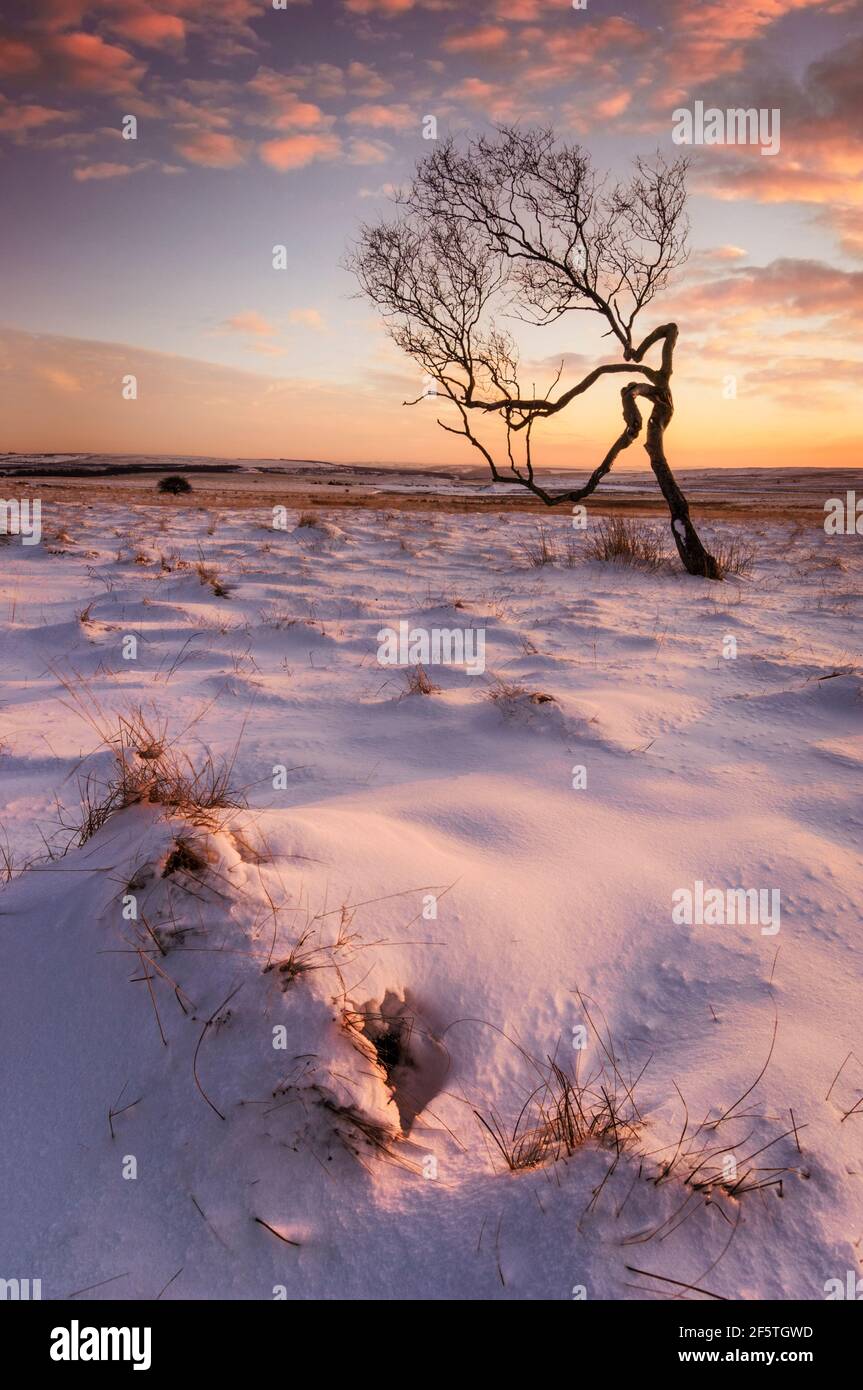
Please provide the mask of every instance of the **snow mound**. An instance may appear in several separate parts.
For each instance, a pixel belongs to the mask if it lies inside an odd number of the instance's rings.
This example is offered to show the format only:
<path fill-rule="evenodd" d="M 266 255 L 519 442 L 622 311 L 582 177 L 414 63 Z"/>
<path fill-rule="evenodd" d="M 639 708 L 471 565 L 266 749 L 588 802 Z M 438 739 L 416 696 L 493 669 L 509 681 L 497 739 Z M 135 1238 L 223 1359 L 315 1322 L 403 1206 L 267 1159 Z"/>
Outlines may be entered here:
<path fill-rule="evenodd" d="M 325 544 L 343 543 L 346 539 L 346 534 L 344 530 L 332 522 L 319 518 L 313 523 L 304 523 L 296 527 L 292 533 L 295 539 L 305 546 L 319 546 Z"/>
<path fill-rule="evenodd" d="M 4 943 L 22 956 L 34 951 L 61 970 L 66 990 L 94 1001 L 89 1025 L 76 1032 L 75 1045 L 83 1059 L 99 1053 L 98 1068 L 116 1056 L 134 1019 L 136 1027 L 133 1073 L 126 1078 L 122 1100 L 145 1097 L 120 1119 L 127 1145 L 157 1111 L 166 1122 L 161 1141 L 171 1147 L 203 1106 L 229 1129 L 239 1123 L 247 1146 L 268 1138 L 293 1149 L 305 1143 L 329 1160 L 338 1144 L 355 1151 L 385 1147 L 402 1130 L 392 1090 L 374 1047 L 350 1015 L 339 978 L 339 958 L 349 957 L 356 944 L 348 938 L 330 941 L 316 925 L 294 936 L 283 920 L 296 916 L 276 902 L 244 838 L 228 829 L 210 832 L 148 805 L 117 811 L 87 843 L 39 872 L 28 871 L 13 886 L 11 894 L 24 931 Z"/>

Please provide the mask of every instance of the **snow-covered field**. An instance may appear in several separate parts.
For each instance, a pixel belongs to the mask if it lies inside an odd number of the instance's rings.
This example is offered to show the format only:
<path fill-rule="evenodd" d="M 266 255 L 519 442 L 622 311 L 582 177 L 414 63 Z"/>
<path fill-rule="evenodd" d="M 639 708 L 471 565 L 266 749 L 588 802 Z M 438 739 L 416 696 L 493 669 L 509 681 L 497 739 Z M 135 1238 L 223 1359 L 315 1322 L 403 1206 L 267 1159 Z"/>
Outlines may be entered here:
<path fill-rule="evenodd" d="M 80 507 L 46 517 L 42 545 L 0 544 L 0 840 L 12 877 L 0 891 L 3 1221 L 0 1225 L 0 1274 L 41 1280 L 44 1298 L 698 1298 L 816 1298 L 863 1270 L 863 1104 L 861 1009 L 860 539 L 753 519 L 754 572 L 720 585 L 685 577 L 673 564 L 652 573 L 595 561 L 529 566 L 535 517 L 321 511 L 322 524 L 273 530 L 267 511 Z M 121 806 L 80 834 L 82 788 L 97 810 L 117 772 L 108 739 L 140 708 L 164 754 L 126 728 L 127 776 L 141 779 L 177 754 L 228 761 L 233 805 L 189 817 L 149 802 Z M 405 671 L 378 662 L 379 631 L 403 622 L 421 633 L 482 632 L 486 671 L 428 665 L 435 693 L 410 693 Z M 687 924 L 673 904 L 712 890 L 763 890 L 757 921 Z M 580 1105 L 607 1139 L 567 1144 L 561 1120 Z M 509 1172 L 492 1130 L 520 1156 L 546 1160 Z M 556 542 L 577 534 L 556 517 L 545 524 Z"/>

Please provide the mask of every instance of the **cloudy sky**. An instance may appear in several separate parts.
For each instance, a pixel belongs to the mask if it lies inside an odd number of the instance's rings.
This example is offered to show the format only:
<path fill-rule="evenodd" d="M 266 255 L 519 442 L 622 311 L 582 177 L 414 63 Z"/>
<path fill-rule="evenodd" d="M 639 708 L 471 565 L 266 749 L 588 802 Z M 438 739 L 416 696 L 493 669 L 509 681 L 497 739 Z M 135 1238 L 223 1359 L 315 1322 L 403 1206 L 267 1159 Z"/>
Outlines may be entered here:
<path fill-rule="evenodd" d="M 674 316 L 680 325 L 675 418 L 667 443 L 674 463 L 686 465 L 861 464 L 858 398 L 863 372 L 863 8 L 858 0 L 588 0 L 583 10 L 564 0 L 335 0 L 112 0 L 3 0 L 0 4 L 0 172 L 3 190 L 0 351 L 0 449 L 183 453 L 397 462 L 470 462 L 465 445 L 437 428 L 435 403 L 402 407 L 417 392 L 417 370 L 398 355 L 340 263 L 361 222 L 387 214 L 389 193 L 429 150 L 427 117 L 435 116 L 439 136 L 479 131 L 498 121 L 553 125 L 562 139 L 580 143 L 616 178 L 636 153 L 675 152 L 672 112 L 680 106 L 780 110 L 780 149 L 771 157 L 752 144 L 692 147 L 690 260 L 672 287 L 647 311 L 643 331 Z M 614 386 L 581 399 L 549 424 L 539 462 L 590 469 L 620 426 Z M 522 349 L 540 390 L 564 359 L 570 381 L 609 351 L 582 314 L 523 334 Z M 122 378 L 138 379 L 138 400 L 123 400 Z M 287 247 L 287 268 L 272 268 L 276 244 Z M 129 115 L 137 122 L 137 139 L 123 138 Z"/>

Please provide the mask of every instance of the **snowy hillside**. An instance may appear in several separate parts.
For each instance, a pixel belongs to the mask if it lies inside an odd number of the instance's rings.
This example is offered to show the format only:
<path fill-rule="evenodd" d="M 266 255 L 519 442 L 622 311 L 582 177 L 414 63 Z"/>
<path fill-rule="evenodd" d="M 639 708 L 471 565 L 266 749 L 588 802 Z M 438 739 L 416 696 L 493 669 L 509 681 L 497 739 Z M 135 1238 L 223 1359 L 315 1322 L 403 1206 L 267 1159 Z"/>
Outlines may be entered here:
<path fill-rule="evenodd" d="M 0 1233 L 2 1269 L 43 1279 L 43 1298 L 663 1298 L 695 1289 L 729 1298 L 823 1298 L 827 1281 L 859 1273 L 863 1239 L 861 968 L 861 558 L 856 538 L 754 522 L 755 569 L 723 584 L 585 559 L 564 516 L 545 523 L 557 562 L 535 566 L 536 518 L 329 511 L 317 523 L 274 530 L 266 510 L 208 516 L 181 504 L 174 508 L 88 508 L 47 520 L 43 545 L 0 544 L 0 853 L 0 957 L 4 1219 Z M 382 629 L 472 633 L 486 669 L 427 664 L 427 678 L 378 660 Z M 732 889 L 757 890 L 749 921 L 687 921 L 675 903 L 724 902 Z"/>

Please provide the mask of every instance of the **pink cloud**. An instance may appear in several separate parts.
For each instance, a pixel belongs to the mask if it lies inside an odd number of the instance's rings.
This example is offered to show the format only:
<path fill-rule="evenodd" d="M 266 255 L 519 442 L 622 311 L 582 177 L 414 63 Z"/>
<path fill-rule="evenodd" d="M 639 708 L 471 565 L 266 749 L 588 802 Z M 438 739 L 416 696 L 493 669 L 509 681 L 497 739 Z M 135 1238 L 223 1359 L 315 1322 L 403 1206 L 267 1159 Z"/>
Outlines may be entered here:
<path fill-rule="evenodd" d="M 11 102 L 6 102 L 0 96 L 0 131 L 10 134 L 16 137 L 22 137 L 33 130 L 40 129 L 51 122 L 71 120 L 71 113 L 33 104 L 16 105 Z"/>
<path fill-rule="evenodd" d="M 697 190 L 724 201 L 752 200 L 764 203 L 794 202 L 824 204 L 863 205 L 863 183 L 860 176 L 863 171 L 863 149 L 843 145 L 842 158 L 848 158 L 849 167 L 830 167 L 839 162 L 836 154 L 818 146 L 814 139 L 805 152 L 805 163 L 801 160 L 776 167 L 763 167 L 772 161 L 762 160 L 756 164 L 753 158 L 747 165 L 733 151 L 728 163 L 723 166 L 718 161 L 710 168 L 701 168 L 692 185 Z"/>
<path fill-rule="evenodd" d="M 737 269 L 723 279 L 707 282 L 682 290 L 677 299 L 679 306 L 687 311 L 706 311 L 711 314 L 728 309 L 738 309 L 758 320 L 766 309 L 773 314 L 791 318 L 835 316 L 839 318 L 853 317 L 859 321 L 863 315 L 863 272 L 844 271 L 819 261 L 787 258 L 780 258 L 763 267 L 756 266 Z"/>
<path fill-rule="evenodd" d="M 58 68 L 60 79 L 72 87 L 92 90 L 108 96 L 128 95 L 134 93 L 146 70 L 145 65 L 136 61 L 124 48 L 104 42 L 98 35 L 81 32 L 55 35 L 47 55 Z"/>
<path fill-rule="evenodd" d="M 146 47 L 165 49 L 182 47 L 186 33 L 185 21 L 179 16 L 154 10 L 147 4 L 123 5 L 121 11 L 111 17 L 109 23 L 111 31 L 123 38 Z"/>
<path fill-rule="evenodd" d="M 99 162 L 75 168 L 73 172 L 73 178 L 79 182 L 94 180 L 103 180 L 127 176 L 141 171 L 152 166 L 148 160 L 137 165 L 132 165 L 109 162 Z"/>
<path fill-rule="evenodd" d="M 392 147 L 383 141 L 374 139 L 365 139 L 358 137 L 351 137 L 348 142 L 348 160 L 351 164 L 360 165 L 368 165 L 384 163 L 389 159 L 393 152 Z"/>
<path fill-rule="evenodd" d="M 840 248 L 844 254 L 855 259 L 863 259 L 863 209 L 856 209 L 848 207 L 838 207 L 830 209 L 825 209 L 817 215 L 817 221 L 831 230 L 839 239 Z"/>
<path fill-rule="evenodd" d="M 662 52 L 663 69 L 670 79 L 666 87 L 683 79 L 691 92 L 694 84 L 742 72 L 748 64 L 750 46 L 759 40 L 767 41 L 771 27 L 791 13 L 811 9 L 824 9 L 837 14 L 852 7 L 853 0 L 788 0 L 758 0 L 758 4 L 731 6 L 724 0 L 703 0 L 696 8 L 687 0 L 674 0 L 667 23 L 668 41 Z"/>
<path fill-rule="evenodd" d="M 79 25 L 82 21 L 88 8 L 93 8 L 92 4 L 88 4 L 88 0 L 42 0 L 39 19 L 40 27 L 49 30 L 66 29 Z"/>
<path fill-rule="evenodd" d="M 572 66 L 590 66 L 599 54 L 608 53 L 616 57 L 623 52 L 633 52 L 650 45 L 650 36 L 635 22 L 620 15 L 598 20 L 585 27 L 556 29 L 545 32 L 542 46 L 545 58 L 552 66 L 545 79 L 566 80 Z"/>
<path fill-rule="evenodd" d="M 325 326 L 323 317 L 317 309 L 311 307 L 307 308 L 300 308 L 292 310 L 289 315 L 289 323 L 296 325 L 301 325 L 318 330 L 323 330 Z"/>
<path fill-rule="evenodd" d="M 245 142 L 230 134 L 222 132 L 192 129 L 177 140 L 175 147 L 178 153 L 192 163 L 209 168 L 226 169 L 235 167 L 243 162 L 248 147 Z"/>
<path fill-rule="evenodd" d="M 475 77 L 468 77 L 446 90 L 445 96 L 453 100 L 479 109 L 492 120 L 500 121 L 525 120 L 539 117 L 539 112 L 532 109 L 520 83 L 515 86 L 508 82 L 495 83 Z"/>
<path fill-rule="evenodd" d="M 491 10 L 495 18 L 520 23 L 537 21 L 545 18 L 549 8 L 557 8 L 563 10 L 572 10 L 571 0 L 495 0 Z"/>
<path fill-rule="evenodd" d="M 358 61 L 354 61 L 349 64 L 347 72 L 347 78 L 352 90 L 358 95 L 373 99 L 384 95 L 391 90 L 391 83 L 380 76 L 373 67 Z"/>
<path fill-rule="evenodd" d="M 34 370 L 36 375 L 61 392 L 70 393 L 79 392 L 82 388 L 82 383 L 80 379 L 68 371 L 60 367 L 42 366 L 36 366 Z"/>
<path fill-rule="evenodd" d="M 167 110 L 186 128 L 194 129 L 201 125 L 211 129 L 230 129 L 235 114 L 230 107 L 199 105 L 183 97 L 171 96 L 166 99 Z"/>
<path fill-rule="evenodd" d="M 263 99 L 265 110 L 258 121 L 253 114 L 248 118 L 251 122 L 262 124 L 280 130 L 310 130 L 326 128 L 332 124 L 334 118 L 327 116 L 317 104 L 302 100 L 297 94 L 296 88 L 306 86 L 307 76 L 286 76 L 268 68 L 260 68 L 247 85 L 249 91 Z M 341 82 L 341 70 L 334 70 Z"/>
<path fill-rule="evenodd" d="M 455 53 L 493 50 L 501 47 L 506 43 L 509 36 L 508 31 L 500 25 L 482 25 L 470 31 L 454 35 L 444 40 L 441 46 L 444 50 Z"/>
<path fill-rule="evenodd" d="M 863 39 L 850 40 L 810 65 L 792 99 L 782 102 L 782 152 L 779 160 L 754 158 L 744 147 L 717 148 L 711 156 L 705 152 L 698 166 L 699 186 L 719 198 L 730 200 L 744 198 L 767 202 L 791 201 L 859 206 L 863 203 L 863 107 L 860 102 L 859 75 L 863 57 Z M 759 166 L 777 164 L 773 169 Z"/>
<path fill-rule="evenodd" d="M 417 115 L 405 104 L 394 105 L 366 104 L 355 108 L 346 115 L 347 122 L 352 125 L 361 125 L 376 129 L 405 130 L 417 125 Z"/>
<path fill-rule="evenodd" d="M 329 134 L 297 134 L 265 142 L 259 147 L 259 155 L 262 161 L 270 167 L 280 172 L 285 172 L 305 167 L 318 160 L 324 160 L 337 157 L 341 151 L 341 143 L 337 136 Z"/>
<path fill-rule="evenodd" d="M 383 17 L 392 17 L 406 13 L 415 8 L 419 8 L 435 11 L 445 11 L 457 8 L 459 0 L 342 0 L 346 10 L 354 14 L 363 15 L 377 14 Z"/>
<path fill-rule="evenodd" d="M 251 310 L 238 313 L 223 321 L 221 326 L 225 329 L 248 334 L 259 337 L 270 337 L 276 334 L 276 328 L 257 311 Z"/>
<path fill-rule="evenodd" d="M 316 101 L 341 97 L 346 93 L 346 76 L 343 68 L 328 62 L 319 61 L 312 64 L 294 65 L 288 75 L 265 67 L 260 68 L 249 85 L 254 89 L 277 98 L 283 91 L 309 93 Z M 266 92 L 269 85 L 270 93 Z"/>
<path fill-rule="evenodd" d="M 257 341 L 247 345 L 248 349 L 258 355 L 271 358 L 280 357 L 288 356 L 288 349 L 282 346 L 266 342 Z"/>
<path fill-rule="evenodd" d="M 593 109 L 598 117 L 604 120 L 609 120 L 623 113 L 629 105 L 631 100 L 631 92 L 623 90 L 596 103 Z"/>
<path fill-rule="evenodd" d="M 0 75 L 23 76 L 38 70 L 41 65 L 41 57 L 35 45 L 4 35 L 0 44 Z"/>
<path fill-rule="evenodd" d="M 414 8 L 414 0 L 344 0 L 345 8 L 350 12 L 364 15 L 372 13 L 379 13 L 387 15 L 394 15 L 404 13 Z"/>
<path fill-rule="evenodd" d="M 279 112 L 268 118 L 266 124 L 277 130 L 311 130 L 325 128 L 332 124 L 332 118 L 325 115 L 318 105 L 294 99 L 284 101 Z"/>

